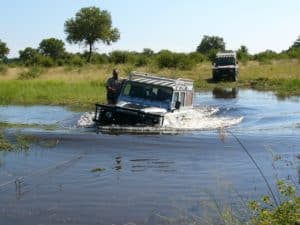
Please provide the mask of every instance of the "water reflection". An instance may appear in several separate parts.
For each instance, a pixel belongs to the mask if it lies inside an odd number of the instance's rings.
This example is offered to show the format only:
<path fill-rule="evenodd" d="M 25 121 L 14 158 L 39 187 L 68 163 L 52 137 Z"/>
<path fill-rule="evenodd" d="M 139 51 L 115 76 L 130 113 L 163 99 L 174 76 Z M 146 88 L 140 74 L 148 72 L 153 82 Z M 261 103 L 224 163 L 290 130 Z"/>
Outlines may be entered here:
<path fill-rule="evenodd" d="M 22 186 L 24 185 L 24 180 L 23 178 L 19 178 L 15 180 L 15 187 L 16 199 L 19 200 L 21 199 L 21 197 L 23 194 Z"/>
<path fill-rule="evenodd" d="M 115 159 L 115 169 L 116 171 L 120 171 L 122 168 L 122 157 L 121 156 L 117 156 Z"/>
<path fill-rule="evenodd" d="M 173 168 L 172 167 L 174 163 L 174 161 L 163 161 L 159 159 L 155 159 L 133 159 L 129 161 L 132 163 L 131 167 L 131 171 L 134 172 L 142 172 L 147 170 L 148 169 L 153 169 L 157 170 L 161 172 L 172 172 L 176 170 Z"/>
<path fill-rule="evenodd" d="M 277 99 L 280 101 L 287 101 L 287 100 L 292 102 L 299 103 L 300 101 L 300 97 L 298 96 L 277 96 Z"/>
<path fill-rule="evenodd" d="M 238 94 L 238 88 L 220 88 L 216 87 L 218 88 L 214 88 L 212 92 L 213 93 L 213 97 L 216 98 L 221 98 L 226 99 L 237 98 Z"/>

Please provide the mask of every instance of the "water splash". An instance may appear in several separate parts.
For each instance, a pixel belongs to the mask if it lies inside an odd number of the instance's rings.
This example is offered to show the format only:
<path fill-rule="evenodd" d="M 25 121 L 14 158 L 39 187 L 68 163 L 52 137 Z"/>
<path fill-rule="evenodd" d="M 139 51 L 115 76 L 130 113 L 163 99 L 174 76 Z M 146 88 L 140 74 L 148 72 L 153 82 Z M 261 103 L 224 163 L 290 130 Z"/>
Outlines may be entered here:
<path fill-rule="evenodd" d="M 173 128 L 179 130 L 211 130 L 223 127 L 227 127 L 235 125 L 240 123 L 243 119 L 243 117 L 221 117 L 216 115 L 219 111 L 219 109 L 214 107 L 203 107 L 201 108 L 197 108 L 179 112 L 171 113 L 166 114 L 165 119 L 164 126 L 168 128 Z"/>
<path fill-rule="evenodd" d="M 100 127 L 100 131 L 124 131 L 141 133 L 150 132 L 168 132 L 196 130 L 212 130 L 224 127 L 229 127 L 241 123 L 244 117 L 221 117 L 215 114 L 219 113 L 219 109 L 215 107 L 200 107 L 202 108 L 197 108 L 179 111 L 178 112 L 168 113 L 165 116 L 164 122 L 162 127 L 138 127 L 118 126 L 114 125 L 110 126 Z M 90 127 L 94 126 L 93 117 L 94 119 L 94 112 L 85 112 L 80 118 L 77 123 L 77 127 Z"/>
<path fill-rule="evenodd" d="M 93 112 L 85 112 L 80 118 L 77 122 L 77 127 L 86 128 L 93 127 L 95 124 L 93 120 L 94 116 L 95 118 L 95 113 Z"/>

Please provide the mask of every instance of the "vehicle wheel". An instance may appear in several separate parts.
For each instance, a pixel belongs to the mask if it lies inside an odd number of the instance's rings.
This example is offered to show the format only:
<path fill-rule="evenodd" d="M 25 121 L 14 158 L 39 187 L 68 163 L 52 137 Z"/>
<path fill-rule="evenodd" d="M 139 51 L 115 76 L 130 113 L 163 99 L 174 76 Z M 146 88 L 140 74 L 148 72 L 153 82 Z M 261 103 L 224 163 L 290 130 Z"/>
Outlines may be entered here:
<path fill-rule="evenodd" d="M 238 79 L 238 73 L 234 73 L 232 77 L 232 79 L 235 83 Z"/>
<path fill-rule="evenodd" d="M 213 73 L 213 78 L 212 76 L 213 81 L 217 82 L 218 80 L 217 76 L 214 74 Z"/>

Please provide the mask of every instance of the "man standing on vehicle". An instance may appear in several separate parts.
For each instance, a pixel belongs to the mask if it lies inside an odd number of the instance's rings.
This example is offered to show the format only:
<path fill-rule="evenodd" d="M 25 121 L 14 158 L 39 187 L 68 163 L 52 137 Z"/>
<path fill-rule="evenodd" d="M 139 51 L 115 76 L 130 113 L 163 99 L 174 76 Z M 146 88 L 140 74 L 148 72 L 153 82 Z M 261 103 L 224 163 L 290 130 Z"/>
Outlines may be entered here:
<path fill-rule="evenodd" d="M 117 103 L 117 99 L 121 88 L 121 82 L 118 78 L 119 71 L 116 69 L 114 69 L 112 73 L 112 77 L 108 79 L 106 83 L 107 95 L 107 103 L 110 104 L 115 104 Z"/>

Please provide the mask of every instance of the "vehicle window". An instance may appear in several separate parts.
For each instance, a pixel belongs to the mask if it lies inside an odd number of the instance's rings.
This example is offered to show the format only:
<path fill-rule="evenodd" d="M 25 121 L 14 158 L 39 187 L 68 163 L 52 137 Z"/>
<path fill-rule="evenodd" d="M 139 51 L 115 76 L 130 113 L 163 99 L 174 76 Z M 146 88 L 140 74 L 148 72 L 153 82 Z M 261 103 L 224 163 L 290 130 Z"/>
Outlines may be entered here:
<path fill-rule="evenodd" d="M 181 92 L 180 98 L 181 106 L 185 106 L 185 92 Z"/>
<path fill-rule="evenodd" d="M 172 97 L 172 89 L 168 88 L 159 88 L 157 91 L 156 99 L 159 101 L 171 101 Z"/>
<path fill-rule="evenodd" d="M 221 66 L 228 65 L 235 65 L 236 63 L 235 58 L 233 57 L 219 57 L 221 58 L 217 58 L 215 63 L 217 63 L 215 64 Z"/>
<path fill-rule="evenodd" d="M 171 88 L 152 85 L 147 85 L 139 83 L 133 83 L 135 82 L 131 83 L 127 83 L 124 88 L 122 94 L 124 96 L 126 96 L 138 98 L 142 98 L 147 100 L 156 101 L 167 101 L 171 102 L 172 98 L 173 91 Z"/>
<path fill-rule="evenodd" d="M 142 87 L 144 86 L 133 84 L 130 91 L 130 95 L 131 97 L 144 98 L 146 96 L 146 92 L 144 88 Z"/>
<path fill-rule="evenodd" d="M 190 92 L 190 91 L 186 93 L 186 100 L 185 105 L 187 106 L 191 106 L 193 102 L 192 103 L 193 99 L 193 92 Z"/>
<path fill-rule="evenodd" d="M 123 94 L 123 95 L 128 96 L 130 92 L 131 88 L 131 84 L 129 83 L 127 84 L 126 85 L 124 89 Z"/>
<path fill-rule="evenodd" d="M 175 102 L 179 101 L 179 92 L 175 92 L 174 97 L 174 102 Z"/>

